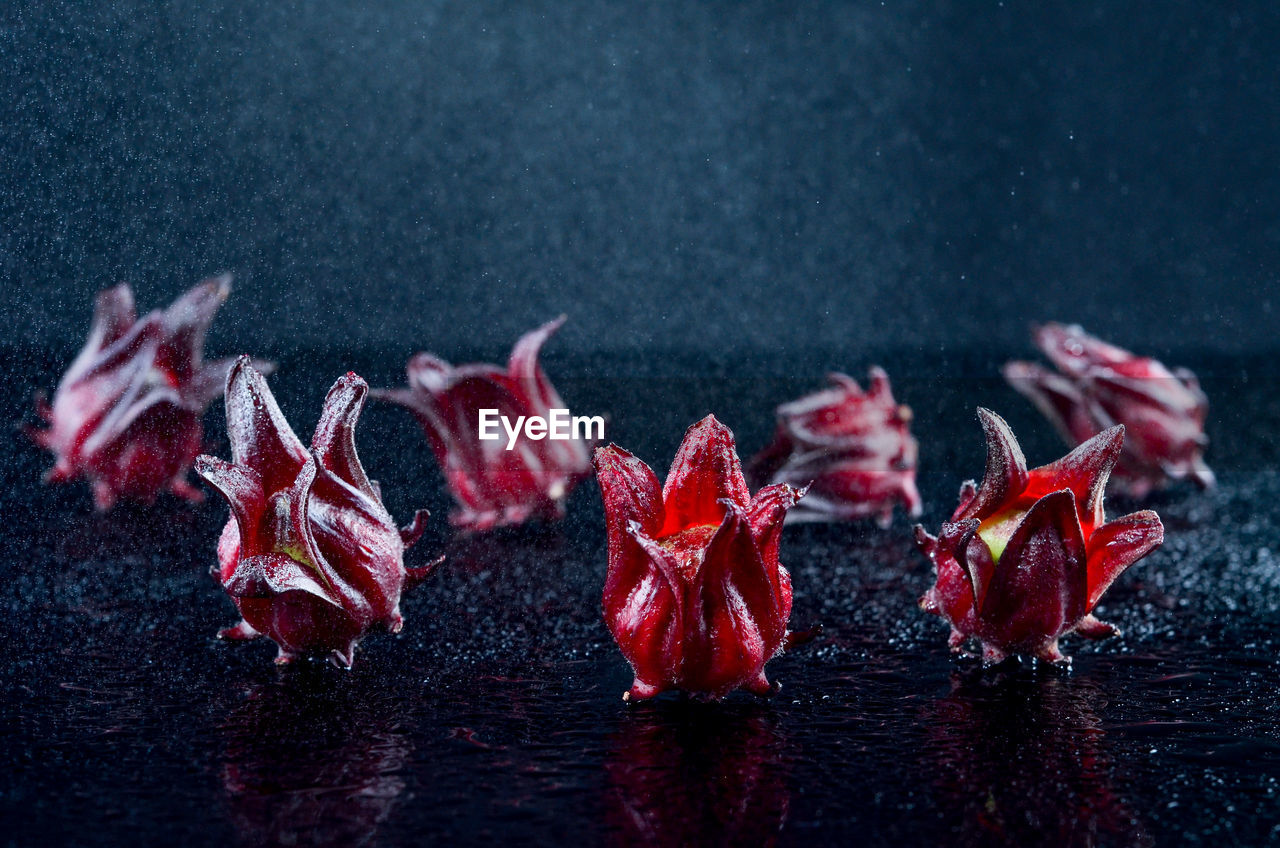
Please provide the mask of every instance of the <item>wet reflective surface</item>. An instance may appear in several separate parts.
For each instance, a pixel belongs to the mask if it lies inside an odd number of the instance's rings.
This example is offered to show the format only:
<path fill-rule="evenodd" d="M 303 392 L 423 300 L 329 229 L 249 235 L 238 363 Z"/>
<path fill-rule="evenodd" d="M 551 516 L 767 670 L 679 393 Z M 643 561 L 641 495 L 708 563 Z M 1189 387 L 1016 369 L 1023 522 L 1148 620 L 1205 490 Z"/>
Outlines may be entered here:
<path fill-rule="evenodd" d="M 360 450 L 398 518 L 425 504 L 437 518 L 409 564 L 447 553 L 447 565 L 404 601 L 405 632 L 368 637 L 348 674 L 320 664 L 277 670 L 270 644 L 224 645 L 212 637 L 235 613 L 207 573 L 225 510 L 213 497 L 193 508 L 172 499 L 95 516 L 84 488 L 45 489 L 36 482 L 48 459 L 16 439 L 5 447 L 0 588 L 5 733 L 0 737 L 0 820 L 13 843 L 298 844 L 420 844 L 424 837 L 474 841 L 507 838 L 623 845 L 667 842 L 798 845 L 850 837 L 873 844 L 1002 844 L 1129 845 L 1280 841 L 1280 579 L 1277 379 L 1265 362 L 1194 361 L 1213 402 L 1210 459 L 1223 485 L 1209 495 L 1178 487 L 1154 500 L 1167 525 L 1167 544 L 1116 583 L 1099 612 L 1126 635 L 1100 644 L 1068 639 L 1076 663 L 1070 675 L 1024 669 L 984 673 L 947 655 L 945 626 L 914 607 L 930 576 L 901 515 L 887 532 L 871 524 L 789 527 L 782 546 L 797 589 L 793 627 L 824 626 L 822 637 L 769 666 L 783 691 L 769 701 L 738 695 L 717 706 L 668 697 L 631 707 L 619 699 L 631 679 L 597 612 L 605 559 L 602 515 L 593 484 L 574 492 L 566 522 L 474 537 L 453 535 L 442 524 L 449 505 L 417 428 L 396 410 L 370 408 L 358 433 Z M 819 385 L 827 367 L 859 371 L 868 361 L 774 362 L 757 374 L 734 372 L 727 363 L 555 359 L 547 363 L 574 412 L 611 414 L 610 438 L 661 466 L 690 422 L 712 410 L 736 430 L 744 454 L 768 441 L 772 405 Z M 900 398 L 915 409 L 926 523 L 934 526 L 950 512 L 960 480 L 980 473 L 983 446 L 972 408 L 980 401 L 1007 415 L 1034 465 L 1061 454 L 1054 435 L 1008 388 L 986 377 L 998 360 L 960 358 L 946 364 L 960 378 L 934 380 L 939 364 L 919 355 L 885 360 Z M 292 421 L 310 421 L 333 377 L 350 366 L 381 386 L 398 381 L 401 356 L 343 358 L 285 356 L 272 384 Z M 14 377 L 3 398 L 5 419 L 22 421 L 30 388 L 51 385 L 61 359 L 30 351 L 6 352 Z M 217 406 L 208 419 L 212 450 L 225 453 Z"/>

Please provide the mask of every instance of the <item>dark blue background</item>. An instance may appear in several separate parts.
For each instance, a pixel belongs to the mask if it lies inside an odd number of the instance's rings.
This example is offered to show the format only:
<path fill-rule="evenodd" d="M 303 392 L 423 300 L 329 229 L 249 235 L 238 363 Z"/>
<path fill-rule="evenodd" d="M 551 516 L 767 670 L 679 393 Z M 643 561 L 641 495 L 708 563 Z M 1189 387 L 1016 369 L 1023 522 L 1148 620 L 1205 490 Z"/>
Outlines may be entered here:
<path fill-rule="evenodd" d="M 354 346 L 500 354 L 518 333 L 564 310 L 573 317 L 560 342 L 568 350 L 627 348 L 752 351 L 821 348 L 859 353 L 893 347 L 1024 346 L 1028 320 L 1069 319 L 1145 352 L 1256 350 L 1273 346 L 1277 262 L 1280 258 L 1280 115 L 1275 57 L 1280 20 L 1274 3 L 1002 2 L 539 4 L 381 0 L 375 3 L 9 2 L 0 11 L 0 272 L 7 290 L 0 314 L 14 340 L 67 350 L 81 340 L 91 291 L 127 279 L 149 308 L 216 270 L 236 271 L 239 289 L 215 328 L 215 347 L 276 355 L 292 346 Z"/>

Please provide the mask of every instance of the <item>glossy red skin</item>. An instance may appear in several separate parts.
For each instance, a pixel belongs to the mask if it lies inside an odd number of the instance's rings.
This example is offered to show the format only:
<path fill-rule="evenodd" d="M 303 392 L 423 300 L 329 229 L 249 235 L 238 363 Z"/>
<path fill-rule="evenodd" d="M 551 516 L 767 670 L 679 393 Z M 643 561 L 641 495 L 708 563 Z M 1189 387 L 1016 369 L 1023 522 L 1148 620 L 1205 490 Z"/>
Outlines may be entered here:
<path fill-rule="evenodd" d="M 428 353 L 417 354 L 408 365 L 408 389 L 375 391 L 373 397 L 399 404 L 412 412 L 424 431 L 459 508 L 449 518 L 454 525 L 480 531 L 506 525 L 517 525 L 534 518 L 555 520 L 564 516 L 564 501 L 571 489 L 591 473 L 590 443 L 580 439 L 532 441 L 521 435 L 512 451 L 506 450 L 507 437 L 504 431 L 499 441 L 481 441 L 478 436 L 479 409 L 495 409 L 514 423 L 519 417 L 548 416 L 550 409 L 566 407 L 538 363 L 538 354 L 545 341 L 564 323 L 563 315 L 518 339 L 505 370 L 496 365 L 476 364 L 454 366 Z"/>
<path fill-rule="evenodd" d="M 220 393 L 231 359 L 203 363 L 203 343 L 208 326 L 230 290 L 230 276 L 222 276 L 197 285 L 167 308 L 136 319 L 132 292 L 126 284 L 99 293 L 88 341 L 59 383 L 51 407 L 40 403 L 37 409 L 49 428 L 31 434 L 38 444 L 56 454 L 56 464 L 45 477 L 51 483 L 83 477 L 91 484 L 96 506 L 103 511 L 122 498 L 150 503 L 164 489 L 194 502 L 203 497 L 185 478 L 201 445 L 203 410 Z"/>
<path fill-rule="evenodd" d="M 610 561 L 602 599 L 606 623 L 636 676 L 625 698 L 645 699 L 671 688 L 717 700 L 740 687 L 761 695 L 772 691 L 763 666 L 784 647 L 792 601 L 791 577 L 777 559 L 784 515 L 804 493 L 784 483 L 763 488 L 752 500 L 743 476 L 731 432 L 711 415 L 689 428 L 662 489 L 650 467 L 615 444 L 596 451 L 594 460 L 605 507 Z"/>
<path fill-rule="evenodd" d="M 1158 516 L 1148 509 L 1108 522 L 1103 511 L 1103 491 L 1124 442 L 1124 428 L 1117 425 L 1090 439 L 1059 461 L 1029 471 L 1016 439 L 1002 418 L 986 409 L 978 409 L 987 440 L 987 468 L 980 488 L 969 481 L 962 486 L 959 506 L 936 538 L 916 526 L 917 543 L 935 566 L 937 581 L 921 600 L 921 607 L 951 622 L 951 648 L 958 651 L 970 637 L 981 643 L 985 663 L 995 663 L 1015 654 L 1056 662 L 1066 660 L 1057 643 L 1060 637 L 1073 631 L 1092 639 L 1112 635 L 1116 630 L 1090 614 L 1103 593 L 1124 570 L 1163 542 L 1163 528 Z M 1006 545 L 997 558 L 986 538 L 1001 537 Z"/>
<path fill-rule="evenodd" d="M 419 537 L 427 513 L 419 510 L 412 527 L 399 531 L 382 503 L 376 484 L 368 479 L 355 451 L 354 428 L 368 392 L 367 384 L 352 372 L 339 379 L 329 392 L 309 450 L 304 447 L 285 420 L 266 383 L 246 356 L 238 359 L 227 377 L 226 404 L 233 459 L 230 463 L 207 456 L 198 457 L 195 469 L 228 501 L 232 514 L 218 544 L 218 566 L 215 573 L 244 620 L 219 634 L 221 638 L 248 639 L 264 634 L 279 646 L 278 663 L 302 656 L 328 656 L 341 667 L 350 667 L 357 641 L 375 624 L 397 633 L 402 623 L 398 605 L 407 580 L 421 579 L 433 566 L 408 572 L 403 565 L 403 551 Z"/>
<path fill-rule="evenodd" d="M 910 433 L 911 409 L 894 401 L 887 373 L 877 367 L 871 369 L 869 388 L 865 391 L 849 376 L 835 372 L 829 376 L 832 387 L 777 407 L 778 424 L 774 442 L 751 461 L 749 475 L 757 484 L 780 483 L 809 487 L 805 500 L 787 514 L 787 522 L 854 520 L 875 516 L 883 527 L 891 522 L 894 505 L 901 504 L 913 518 L 921 513 L 921 501 L 915 484 L 917 443 Z"/>
<path fill-rule="evenodd" d="M 1088 335 L 1079 327 L 1050 323 L 1035 329 L 1035 342 L 1059 371 L 1055 372 L 1033 363 L 1011 361 L 1003 369 L 1008 383 L 1029 399 L 1050 419 L 1069 444 L 1077 445 L 1118 423 L 1126 427 L 1126 441 L 1113 475 L 1117 489 L 1140 498 L 1174 480 L 1190 479 L 1203 488 L 1214 486 L 1215 477 L 1202 458 L 1208 442 L 1203 430 L 1208 402 L 1194 374 L 1185 368 L 1172 371 L 1155 359 L 1140 357 Z"/>

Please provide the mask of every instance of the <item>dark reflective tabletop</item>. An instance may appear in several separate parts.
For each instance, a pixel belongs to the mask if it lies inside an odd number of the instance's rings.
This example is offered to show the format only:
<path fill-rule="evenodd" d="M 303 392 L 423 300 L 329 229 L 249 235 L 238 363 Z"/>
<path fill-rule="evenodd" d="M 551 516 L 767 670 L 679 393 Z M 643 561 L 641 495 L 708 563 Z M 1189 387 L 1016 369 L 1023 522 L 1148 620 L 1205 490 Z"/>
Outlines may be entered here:
<path fill-rule="evenodd" d="M 1125 634 L 1098 644 L 1070 638 L 1071 674 L 1025 668 L 986 672 L 947 655 L 945 626 L 915 607 L 931 576 L 902 516 L 883 532 L 870 523 L 788 527 L 782 549 L 797 591 L 792 627 L 824 626 L 821 637 L 769 666 L 783 690 L 770 700 L 738 694 L 717 705 L 669 696 L 631 707 L 619 699 L 630 677 L 598 614 L 605 558 L 603 517 L 593 482 L 575 491 L 565 522 L 466 537 L 443 525 L 448 504 L 425 443 L 406 415 L 372 405 L 359 426 L 359 448 L 398 518 L 421 504 L 433 510 L 432 532 L 409 554 L 410 565 L 446 553 L 446 565 L 404 600 L 405 631 L 367 637 L 351 672 L 305 663 L 277 670 L 270 644 L 219 644 L 213 633 L 233 620 L 233 607 L 206 573 L 226 508 L 212 496 L 195 508 L 171 499 L 95 515 L 84 488 L 39 486 L 47 458 L 19 440 L 5 449 L 2 573 L 5 732 L 0 739 L 0 819 L 15 844 L 419 844 L 427 836 L 466 842 L 513 838 L 593 844 L 804 844 L 854 838 L 874 844 L 1026 844 L 1036 838 L 1069 845 L 1272 840 L 1280 783 L 1280 590 L 1276 379 L 1263 361 L 1207 360 L 1196 364 L 1214 403 L 1210 457 L 1222 485 L 1208 494 L 1178 486 L 1153 500 L 1167 527 L 1167 544 L 1119 580 L 1099 610 Z M 815 358 L 755 372 L 698 361 L 551 359 L 550 365 L 574 410 L 610 413 L 610 436 L 663 471 L 686 425 L 711 410 L 736 429 L 744 454 L 768 440 L 772 406 L 820 383 L 825 368 L 860 364 Z M 951 360 L 959 379 L 940 379 L 927 356 L 886 358 L 898 397 L 916 410 L 927 525 L 947 517 L 961 479 L 981 474 L 982 441 L 972 408 L 980 401 L 1005 412 L 1034 464 L 1062 453 L 1053 435 L 979 356 Z M 329 381 L 348 366 L 385 385 L 401 367 L 390 357 L 298 353 L 284 359 L 272 383 L 296 429 L 307 434 Z M 28 350 L 9 357 L 17 373 L 3 408 L 10 421 L 23 419 L 29 387 L 51 384 L 59 364 L 48 354 Z M 227 452 L 217 404 L 207 417 L 210 449 Z M 1112 516 L 1133 505 L 1113 500 Z"/>

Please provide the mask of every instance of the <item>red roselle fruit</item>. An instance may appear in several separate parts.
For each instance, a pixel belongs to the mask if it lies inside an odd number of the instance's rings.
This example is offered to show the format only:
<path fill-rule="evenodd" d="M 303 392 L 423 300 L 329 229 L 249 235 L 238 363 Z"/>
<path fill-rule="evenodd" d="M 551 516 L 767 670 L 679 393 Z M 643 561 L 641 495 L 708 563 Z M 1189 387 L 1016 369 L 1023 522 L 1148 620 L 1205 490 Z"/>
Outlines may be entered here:
<path fill-rule="evenodd" d="M 184 478 L 200 448 L 202 436 L 201 413 L 220 391 L 232 359 L 203 363 L 203 344 L 209 324 L 230 291 L 230 276 L 221 276 L 194 287 L 165 310 L 155 310 L 138 321 L 131 289 L 123 284 L 98 293 L 88 341 L 59 383 L 51 407 L 38 398 L 38 412 L 49 425 L 47 430 L 30 432 L 36 443 L 56 454 L 56 465 L 45 475 L 48 482 L 60 482 L 83 476 L 90 482 L 97 507 L 105 511 L 121 497 L 151 503 L 164 488 L 188 500 L 199 501 L 203 495 Z"/>
<path fill-rule="evenodd" d="M 1034 330 L 1035 343 L 1058 369 L 1057 374 L 1034 363 L 1012 361 L 1003 368 L 1007 382 L 1033 402 L 1052 421 L 1069 444 L 1079 444 L 1117 423 L 1126 426 L 1126 441 L 1113 475 L 1120 490 L 1140 498 L 1171 480 L 1191 479 L 1204 489 L 1214 485 L 1214 475 L 1202 458 L 1208 442 L 1203 430 L 1208 402 L 1194 374 L 1185 368 L 1171 371 L 1155 359 L 1140 357 L 1088 335 L 1080 327 L 1049 323 Z"/>
<path fill-rule="evenodd" d="M 951 622 L 951 648 L 957 651 L 971 636 L 981 643 L 984 662 L 990 665 L 1016 653 L 1052 662 L 1065 661 L 1057 643 L 1062 635 L 1073 632 L 1094 640 L 1114 634 L 1117 630 L 1090 614 L 1100 597 L 1123 571 L 1163 542 L 1163 525 L 1154 511 L 1145 510 L 1106 522 L 1102 495 L 1125 438 L 1123 426 L 1110 427 L 1054 463 L 1028 471 L 1022 450 L 1004 420 L 987 409 L 977 411 L 987 438 L 987 464 L 981 488 L 970 481 L 962 486 L 959 506 L 936 538 L 916 526 L 917 543 L 936 568 L 936 584 L 921 598 L 921 607 Z"/>
<path fill-rule="evenodd" d="M 218 544 L 216 575 L 244 618 L 240 623 L 219 633 L 221 638 L 250 639 L 265 634 L 279 646 L 278 664 L 306 655 L 327 655 L 340 667 L 350 667 L 357 641 L 375 624 L 397 633 L 403 624 L 398 604 L 407 583 L 420 581 L 437 563 L 407 571 L 403 564 L 403 551 L 420 537 L 427 515 L 419 510 L 412 525 L 399 531 L 382 503 L 378 486 L 367 477 L 355 450 L 354 429 L 368 390 L 367 383 L 351 372 L 339 379 L 329 392 L 308 451 L 288 425 L 265 381 L 246 356 L 239 358 L 228 375 L 225 399 L 233 462 L 200 455 L 195 470 L 227 499 L 232 513 Z"/>
<path fill-rule="evenodd" d="M 424 430 L 459 508 L 451 516 L 451 523 L 477 531 L 522 523 L 531 518 L 558 519 L 564 516 L 564 501 L 571 488 L 591 473 L 590 442 L 582 438 L 533 440 L 522 434 L 518 436 L 513 449 L 507 450 L 507 439 L 480 440 L 478 426 L 481 409 L 496 409 L 499 415 L 511 421 L 537 416 L 547 419 L 551 410 L 566 407 L 537 360 L 542 345 L 565 322 L 563 316 L 521 337 L 513 349 L 506 369 L 486 364 L 452 365 L 426 352 L 415 355 L 408 364 L 408 389 L 374 391 L 374 397 L 401 405 L 413 413 Z"/>
<path fill-rule="evenodd" d="M 740 467 L 732 433 L 711 415 L 689 428 L 662 489 L 650 467 L 614 444 L 596 451 L 594 460 L 605 507 L 610 559 L 603 597 L 604 619 L 636 676 L 625 698 L 644 699 L 673 688 L 717 699 L 740 687 L 761 695 L 772 691 L 763 666 L 784 648 L 792 603 L 791 577 L 777 559 L 784 514 L 804 493 L 787 484 L 770 485 L 751 498 Z"/>
<path fill-rule="evenodd" d="M 887 374 L 879 367 L 871 368 L 869 388 L 865 393 L 851 377 L 838 373 L 829 375 L 832 387 L 777 407 L 778 424 L 774 442 L 750 462 L 749 475 L 758 485 L 777 482 L 810 487 L 804 501 L 787 515 L 788 522 L 860 519 L 875 515 L 883 527 L 891 522 L 894 505 L 901 503 L 913 518 L 921 513 L 921 503 L 915 482 L 917 445 L 908 428 L 912 417 L 910 408 L 895 402 Z"/>

